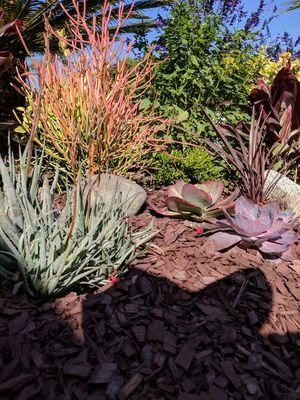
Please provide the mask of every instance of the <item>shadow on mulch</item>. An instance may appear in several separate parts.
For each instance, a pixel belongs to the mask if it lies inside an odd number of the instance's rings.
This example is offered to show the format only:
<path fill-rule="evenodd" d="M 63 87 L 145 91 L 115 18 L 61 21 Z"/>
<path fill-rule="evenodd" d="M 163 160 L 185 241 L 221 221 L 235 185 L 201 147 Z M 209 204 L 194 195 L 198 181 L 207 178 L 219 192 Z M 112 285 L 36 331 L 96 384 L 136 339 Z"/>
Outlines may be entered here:
<path fill-rule="evenodd" d="M 268 319 L 272 308 L 272 290 L 262 271 L 253 267 L 236 272 L 195 293 L 185 291 L 166 279 L 156 277 L 135 269 L 122 281 L 100 293 L 84 297 L 71 294 L 64 298 L 42 305 L 18 298 L 0 299 L 0 306 L 3 310 L 0 320 L 0 399 L 26 400 L 30 399 L 89 400 L 119 399 L 193 400 L 268 399 L 293 400 L 299 399 L 299 360 L 298 355 L 299 334 L 263 336 L 260 332 L 263 325 Z"/>

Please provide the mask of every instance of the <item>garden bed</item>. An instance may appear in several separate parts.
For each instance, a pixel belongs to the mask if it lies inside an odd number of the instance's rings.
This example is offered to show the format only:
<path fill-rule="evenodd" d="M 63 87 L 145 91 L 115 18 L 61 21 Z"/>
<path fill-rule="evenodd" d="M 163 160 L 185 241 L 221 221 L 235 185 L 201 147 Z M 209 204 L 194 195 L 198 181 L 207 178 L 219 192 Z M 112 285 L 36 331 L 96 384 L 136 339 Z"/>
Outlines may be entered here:
<path fill-rule="evenodd" d="M 87 295 L 70 294 L 63 298 L 43 304 L 31 301 L 21 295 L 13 296 L 4 284 L 1 289 L 0 308 L 0 399 L 24 400 L 29 399 L 98 399 L 157 399 L 200 400 L 247 399 L 298 399 L 300 394 L 300 370 L 299 343 L 300 315 L 299 311 L 300 291 L 299 283 L 300 261 L 277 263 L 266 262 L 254 251 L 236 249 L 227 254 L 213 253 L 206 246 L 204 238 L 197 237 L 197 232 L 183 221 L 166 218 L 155 218 L 155 226 L 160 230 L 149 252 L 132 266 L 128 275 L 120 281 L 109 284 L 99 293 Z M 132 219 L 132 226 L 137 229 L 148 225 L 153 217 L 147 210 Z"/>

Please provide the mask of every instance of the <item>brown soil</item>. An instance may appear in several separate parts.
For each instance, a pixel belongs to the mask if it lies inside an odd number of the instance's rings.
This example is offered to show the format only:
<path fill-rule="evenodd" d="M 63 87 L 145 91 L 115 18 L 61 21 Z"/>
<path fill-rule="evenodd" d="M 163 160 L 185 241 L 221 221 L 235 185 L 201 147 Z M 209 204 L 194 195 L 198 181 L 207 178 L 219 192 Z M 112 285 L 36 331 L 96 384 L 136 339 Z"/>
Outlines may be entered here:
<path fill-rule="evenodd" d="M 254 251 L 237 250 L 224 254 L 212 254 L 205 246 L 205 239 L 197 237 L 196 232 L 182 221 L 155 217 L 155 226 L 160 230 L 149 252 L 132 267 L 128 275 L 115 285 L 107 285 L 101 292 L 84 296 L 73 294 L 41 305 L 20 295 L 14 297 L 4 284 L 0 290 L 0 399 L 95 400 L 114 399 L 173 400 L 273 399 L 291 400 L 300 398 L 300 364 L 299 343 L 300 315 L 299 311 L 300 291 L 300 262 L 273 264 L 265 261 Z M 146 211 L 131 220 L 135 229 L 148 225 L 153 217 Z"/>

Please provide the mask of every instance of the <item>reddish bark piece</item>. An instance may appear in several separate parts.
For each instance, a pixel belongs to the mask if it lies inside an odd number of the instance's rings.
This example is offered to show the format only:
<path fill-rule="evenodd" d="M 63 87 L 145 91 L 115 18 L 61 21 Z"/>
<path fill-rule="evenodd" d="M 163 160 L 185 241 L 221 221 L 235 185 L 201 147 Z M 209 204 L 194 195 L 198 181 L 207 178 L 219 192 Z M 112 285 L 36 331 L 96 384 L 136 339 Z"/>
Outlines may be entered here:
<path fill-rule="evenodd" d="M 146 272 L 151 266 L 151 263 L 147 263 L 139 262 L 135 267 L 139 270 Z"/>
<path fill-rule="evenodd" d="M 176 344 L 176 336 L 169 332 L 166 332 L 164 336 L 163 345 L 163 349 L 167 352 L 174 354 L 176 354 L 177 347 Z"/>
<path fill-rule="evenodd" d="M 6 308 L 5 306 L 2 312 L 3 315 L 8 315 L 8 316 L 20 314 L 22 311 L 22 309 L 21 309 L 10 307 L 7 306 Z"/>
<path fill-rule="evenodd" d="M 197 400 L 212 400 L 212 397 L 206 392 L 202 391 L 200 394 L 199 399 Z"/>
<path fill-rule="evenodd" d="M 177 400 L 199 400 L 199 396 L 198 395 L 194 395 L 189 393 L 180 392 L 177 398 Z"/>
<path fill-rule="evenodd" d="M 290 378 L 291 378 L 295 375 L 293 373 L 287 365 L 280 359 L 275 355 L 267 351 L 262 351 L 262 354 L 273 363 L 276 368 L 281 370 L 284 374 Z"/>
<path fill-rule="evenodd" d="M 146 330 L 147 329 L 143 326 L 134 326 L 132 329 L 132 331 L 138 342 L 145 342 Z"/>
<path fill-rule="evenodd" d="M 144 276 L 138 280 L 138 287 L 140 291 L 144 294 L 147 294 L 151 292 L 152 288 L 151 284 L 148 278 Z"/>
<path fill-rule="evenodd" d="M 136 350 L 135 349 L 132 345 L 129 340 L 129 338 L 128 338 L 123 342 L 122 349 L 124 353 L 127 357 L 131 357 L 132 355 L 136 354 Z"/>
<path fill-rule="evenodd" d="M 150 367 L 152 365 L 153 359 L 153 347 L 151 345 L 147 344 L 142 348 L 142 352 L 141 352 L 143 360 L 146 366 Z"/>
<path fill-rule="evenodd" d="M 194 390 L 196 385 L 195 381 L 193 379 L 187 378 L 185 379 L 181 382 L 182 389 L 186 392 L 188 393 Z"/>
<path fill-rule="evenodd" d="M 119 391 L 117 396 L 119 400 L 124 400 L 128 398 L 135 390 L 140 383 L 142 382 L 143 378 L 141 374 L 137 373 L 124 385 L 120 391 Z"/>
<path fill-rule="evenodd" d="M 211 385 L 209 388 L 209 395 L 211 396 L 212 400 L 227 400 L 228 398 L 228 396 L 225 390 L 214 385 Z"/>
<path fill-rule="evenodd" d="M 173 386 L 162 383 L 157 383 L 158 388 L 164 392 L 169 392 L 167 393 L 173 394 L 175 392 L 176 388 Z"/>
<path fill-rule="evenodd" d="M 117 314 L 118 319 L 121 326 L 124 327 L 128 325 L 129 324 L 129 320 L 127 318 L 124 313 L 120 312 L 115 313 Z"/>
<path fill-rule="evenodd" d="M 30 374 L 23 373 L 6 381 L 1 384 L 0 385 L 0 393 L 6 391 L 13 390 L 11 391 L 19 390 L 32 381 L 35 377 L 34 375 Z"/>
<path fill-rule="evenodd" d="M 188 344 L 185 344 L 180 351 L 175 361 L 177 365 L 184 369 L 184 370 L 188 370 L 188 369 L 190 366 L 195 354 L 194 350 L 192 350 Z"/>
<path fill-rule="evenodd" d="M 91 384 L 104 384 L 110 382 L 110 380 L 112 376 L 117 369 L 118 365 L 115 363 L 108 362 L 104 362 L 103 364 L 97 365 L 96 366 L 88 383 Z"/>
<path fill-rule="evenodd" d="M 111 378 L 107 386 L 106 393 L 110 399 L 115 399 L 116 395 L 119 391 L 123 385 L 124 381 L 124 380 L 122 377 L 122 376 L 114 374 Z"/>
<path fill-rule="evenodd" d="M 271 333 L 269 336 L 270 341 L 277 344 L 283 345 L 289 343 L 289 339 L 287 335 L 281 334 Z"/>
<path fill-rule="evenodd" d="M 220 339 L 220 343 L 223 344 L 231 343 L 235 342 L 237 335 L 236 330 L 234 327 L 230 326 L 224 326 L 221 333 Z"/>
<path fill-rule="evenodd" d="M 69 360 L 64 366 L 63 371 L 64 374 L 69 375 L 76 377 L 82 378 L 86 378 L 90 375 L 91 371 L 91 367 L 90 363 L 86 362 Z"/>
<path fill-rule="evenodd" d="M 197 306 L 201 312 L 202 312 L 210 318 L 210 320 L 220 320 L 227 321 L 231 319 L 227 312 L 223 309 L 219 307 L 207 304 L 201 303 L 196 303 Z"/>
<path fill-rule="evenodd" d="M 159 308 L 154 308 L 152 309 L 151 310 L 151 314 L 156 317 L 158 318 L 162 318 L 163 316 L 163 310 Z"/>
<path fill-rule="evenodd" d="M 254 325 L 258 323 L 259 321 L 258 317 L 254 310 L 252 310 L 248 313 L 247 318 L 248 316 L 249 323 L 250 325 Z"/>
<path fill-rule="evenodd" d="M 138 304 L 129 304 L 125 305 L 124 309 L 126 313 L 132 314 L 136 314 L 138 312 L 139 308 L 137 305 Z"/>
<path fill-rule="evenodd" d="M 163 322 L 160 320 L 152 320 L 148 326 L 147 333 L 147 339 L 151 341 L 163 341 L 165 332 L 165 330 Z"/>
<path fill-rule="evenodd" d="M 169 358 L 168 363 L 168 365 L 170 369 L 170 371 L 174 380 L 177 382 L 178 378 L 179 380 L 183 373 L 178 367 L 177 367 L 173 358 Z"/>
<path fill-rule="evenodd" d="M 286 286 L 287 286 L 289 290 L 298 302 L 299 300 L 300 302 L 300 286 L 298 282 L 298 287 L 295 283 L 291 282 L 286 282 Z"/>
<path fill-rule="evenodd" d="M 7 365 L 5 365 L 1 368 L 0 383 L 0 384 L 7 381 L 8 379 L 12 378 L 12 376 L 14 373 L 19 363 L 19 361 L 17 358 L 13 358 Z"/>
<path fill-rule="evenodd" d="M 28 323 L 29 319 L 29 315 L 28 312 L 24 311 L 16 318 L 12 320 L 9 324 L 9 332 L 10 336 L 18 334 L 21 334 L 22 330 L 25 328 Z"/>
<path fill-rule="evenodd" d="M 15 399 L 16 400 L 29 400 L 33 398 L 38 394 L 40 393 L 41 389 L 42 388 L 40 383 L 38 382 L 36 382 L 24 388 L 18 395 Z"/>
<path fill-rule="evenodd" d="M 236 389 L 240 390 L 242 384 L 240 379 L 233 367 L 232 363 L 229 361 L 222 361 L 221 364 L 222 370 L 223 372 Z"/>

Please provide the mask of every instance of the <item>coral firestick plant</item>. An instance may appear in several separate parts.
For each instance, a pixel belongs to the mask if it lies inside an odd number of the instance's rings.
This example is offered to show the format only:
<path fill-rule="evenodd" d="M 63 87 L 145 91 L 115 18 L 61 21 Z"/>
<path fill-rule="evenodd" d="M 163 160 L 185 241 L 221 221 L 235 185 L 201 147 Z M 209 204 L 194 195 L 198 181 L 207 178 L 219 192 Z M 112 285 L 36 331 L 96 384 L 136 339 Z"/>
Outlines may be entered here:
<path fill-rule="evenodd" d="M 224 189 L 223 183 L 218 181 L 208 181 L 201 184 L 195 184 L 195 185 L 187 183 L 180 179 L 176 184 L 170 186 L 167 191 L 166 207 L 162 209 L 150 202 L 147 202 L 152 210 L 163 216 L 185 218 L 200 221 L 221 214 L 223 209 L 229 209 L 234 206 L 234 202 L 240 192 L 237 188 L 229 197 L 225 198 L 221 195 Z"/>
<path fill-rule="evenodd" d="M 87 22 L 85 13 L 75 0 L 72 0 L 76 16 L 70 16 L 67 10 L 61 5 L 67 17 L 66 34 L 57 31 L 47 22 L 46 26 L 45 57 L 41 60 L 32 60 L 34 71 L 28 70 L 18 77 L 27 102 L 27 109 L 19 108 L 23 115 L 18 117 L 21 125 L 15 130 L 27 139 L 30 135 L 34 121 L 33 114 L 40 108 L 38 127 L 33 138 L 35 144 L 41 147 L 50 158 L 61 165 L 61 168 L 70 172 L 75 160 L 76 168 L 89 166 L 92 173 L 111 172 L 121 175 L 133 169 L 143 168 L 149 161 L 149 154 L 155 153 L 163 148 L 163 140 L 159 139 L 158 133 L 167 129 L 168 121 L 159 117 L 143 107 L 143 98 L 151 83 L 157 63 L 153 61 L 151 50 L 142 59 L 133 61 L 130 56 L 134 41 L 127 42 L 120 34 L 124 25 L 132 15 L 132 9 L 127 10 L 124 4 L 120 4 L 114 33 L 110 33 L 110 26 L 114 20 L 113 7 L 105 1 L 102 9 L 101 18 L 97 15 L 93 16 L 92 25 Z M 50 37 L 57 39 L 64 50 L 65 56 L 53 55 L 50 48 Z M 40 106 L 37 100 L 40 96 Z"/>

